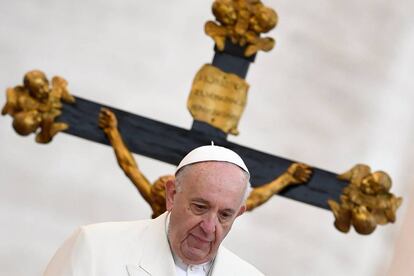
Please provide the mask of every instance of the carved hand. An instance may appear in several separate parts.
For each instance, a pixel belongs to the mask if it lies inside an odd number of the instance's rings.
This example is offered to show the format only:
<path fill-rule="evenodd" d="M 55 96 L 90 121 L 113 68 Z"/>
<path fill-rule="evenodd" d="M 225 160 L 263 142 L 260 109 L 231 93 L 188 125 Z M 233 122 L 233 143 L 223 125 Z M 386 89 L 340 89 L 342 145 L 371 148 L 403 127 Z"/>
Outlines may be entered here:
<path fill-rule="evenodd" d="M 115 115 L 113 112 L 106 108 L 102 108 L 99 114 L 99 119 L 98 123 L 100 128 L 102 128 L 105 133 L 107 133 L 117 128 L 118 123 Z"/>
<path fill-rule="evenodd" d="M 291 184 L 300 184 L 308 181 L 310 177 L 312 172 L 310 168 L 310 167 L 305 164 L 301 163 L 294 163 L 288 168 L 287 173 L 289 173 L 291 176 L 292 177 Z"/>

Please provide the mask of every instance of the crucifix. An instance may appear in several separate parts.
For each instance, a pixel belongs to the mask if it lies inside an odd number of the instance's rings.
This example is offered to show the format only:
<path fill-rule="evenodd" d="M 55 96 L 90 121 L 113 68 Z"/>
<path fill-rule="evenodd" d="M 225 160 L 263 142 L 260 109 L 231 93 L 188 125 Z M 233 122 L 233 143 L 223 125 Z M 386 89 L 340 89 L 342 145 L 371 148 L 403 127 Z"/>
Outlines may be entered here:
<path fill-rule="evenodd" d="M 245 160 L 252 173 L 251 183 L 254 188 L 262 187 L 284 176 L 292 176 L 291 166 L 299 163 L 232 143 L 227 140 L 227 134 L 238 134 L 237 123 L 241 115 L 248 85 L 244 80 L 258 50 L 270 50 L 275 42 L 269 38 L 261 38 L 260 34 L 265 32 L 276 24 L 277 16 L 272 10 L 264 6 L 258 1 L 215 1 L 212 9 L 217 21 L 209 21 L 205 27 L 207 34 L 213 38 L 216 44 L 214 58 L 211 64 L 203 67 L 196 75 L 187 105 L 194 118 L 193 127 L 188 130 L 169 125 L 84 99 L 76 97 L 72 100 L 65 99 L 67 83 L 53 81 L 50 96 L 45 98 L 42 94 L 48 84 L 43 75 L 27 76 L 23 85 L 8 91 L 8 101 L 3 109 L 3 114 L 13 115 L 13 125 L 18 132 L 24 135 L 40 129 L 37 133 L 38 142 L 48 142 L 57 131 L 61 130 L 67 133 L 93 141 L 106 144 L 111 142 L 99 126 L 98 119 L 102 107 L 109 108 L 118 119 L 118 128 L 128 149 L 133 152 L 175 165 L 188 151 L 197 146 L 208 144 L 212 141 L 217 144 L 230 148 L 239 153 Z M 402 201 L 389 193 L 391 181 L 383 172 L 372 173 L 368 166 L 358 166 L 341 175 L 317 168 L 311 168 L 310 178 L 306 177 L 304 185 L 291 185 L 281 191 L 280 195 L 326 209 L 332 208 L 337 219 L 336 224 L 337 228 L 346 233 L 352 223 L 358 232 L 365 234 L 372 232 L 376 225 L 394 221 L 396 210 Z M 377 204 L 384 202 L 386 207 L 379 208 Z M 61 105 L 55 99 L 64 99 Z"/>

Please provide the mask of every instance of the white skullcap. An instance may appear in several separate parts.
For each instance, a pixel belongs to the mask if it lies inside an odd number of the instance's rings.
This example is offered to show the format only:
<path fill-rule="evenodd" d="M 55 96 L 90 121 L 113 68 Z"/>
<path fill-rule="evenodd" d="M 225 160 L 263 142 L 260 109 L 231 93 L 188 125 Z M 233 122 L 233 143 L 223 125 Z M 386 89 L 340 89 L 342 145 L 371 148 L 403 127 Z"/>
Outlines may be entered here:
<path fill-rule="evenodd" d="M 213 161 L 219 161 L 228 162 L 234 164 L 238 166 L 249 174 L 249 172 L 245 164 L 239 155 L 233 151 L 224 147 L 216 146 L 212 143 L 212 145 L 201 146 L 194 149 L 185 156 L 180 163 L 176 169 L 175 174 L 184 166 L 200 162 Z"/>

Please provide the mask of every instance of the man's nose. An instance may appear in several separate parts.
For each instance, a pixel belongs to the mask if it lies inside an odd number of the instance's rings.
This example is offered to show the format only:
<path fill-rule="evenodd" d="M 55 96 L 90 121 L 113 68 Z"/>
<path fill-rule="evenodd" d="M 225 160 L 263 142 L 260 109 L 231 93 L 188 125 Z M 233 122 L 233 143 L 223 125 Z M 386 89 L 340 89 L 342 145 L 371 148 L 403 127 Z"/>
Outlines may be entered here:
<path fill-rule="evenodd" d="M 206 234 L 210 234 L 215 232 L 216 228 L 217 218 L 217 216 L 208 214 L 204 217 L 200 225 L 202 229 Z"/>

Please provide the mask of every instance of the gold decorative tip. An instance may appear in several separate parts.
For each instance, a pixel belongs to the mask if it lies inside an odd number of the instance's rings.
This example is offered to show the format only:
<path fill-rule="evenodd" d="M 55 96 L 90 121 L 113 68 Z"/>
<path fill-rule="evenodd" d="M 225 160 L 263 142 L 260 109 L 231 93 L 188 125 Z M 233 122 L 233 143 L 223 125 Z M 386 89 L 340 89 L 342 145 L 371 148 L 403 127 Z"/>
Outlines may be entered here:
<path fill-rule="evenodd" d="M 383 225 L 391 222 L 392 223 L 396 221 L 396 212 L 402 202 L 402 198 L 394 196 L 390 191 L 392 183 L 391 179 L 388 174 L 382 171 L 371 172 L 370 166 L 359 164 L 342 174 L 338 175 L 338 179 L 349 181 L 349 185 L 345 187 L 340 198 L 340 203 L 328 199 L 328 203 L 335 216 L 335 227 L 340 231 L 345 233 L 349 231 L 352 224 L 358 233 L 366 235 L 371 234 L 375 229 L 377 225 Z"/>
<path fill-rule="evenodd" d="M 54 121 L 61 113 L 62 105 L 62 101 L 69 103 L 75 103 L 75 98 L 69 92 L 67 88 L 68 84 L 66 80 L 60 77 L 56 76 L 52 78 L 52 86 L 49 88 L 49 82 L 44 73 L 38 70 L 34 70 L 25 74 L 23 82 L 23 86 L 18 86 L 7 89 L 7 100 L 2 110 L 2 115 L 9 114 L 13 119 L 13 127 L 18 134 L 25 136 L 35 132 L 36 136 L 36 142 L 41 143 L 48 143 L 59 131 L 63 131 L 69 127 L 67 124 Z"/>
<path fill-rule="evenodd" d="M 260 0 L 215 0 L 212 7 L 212 10 L 217 22 L 211 21 L 206 22 L 205 27 L 205 31 L 208 36 L 212 37 L 215 42 L 218 49 L 222 52 L 225 47 L 226 39 L 230 40 L 232 43 L 246 48 L 244 54 L 245 57 L 249 57 L 255 54 L 260 50 L 268 52 L 274 47 L 275 43 L 274 39 L 269 37 L 261 38 L 259 34 L 268 32 L 276 26 L 278 19 L 277 13 L 272 9 L 263 5 Z"/>

